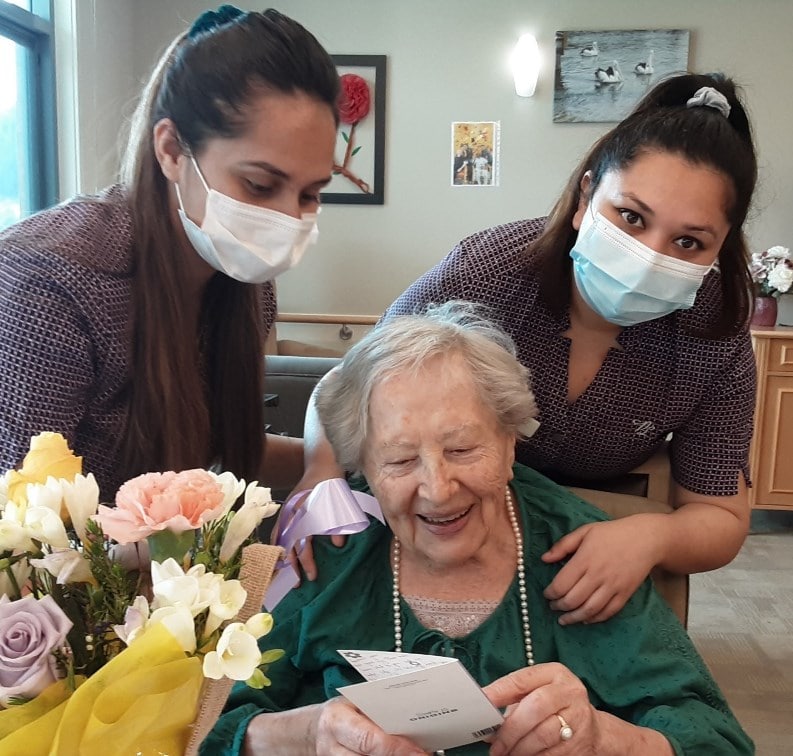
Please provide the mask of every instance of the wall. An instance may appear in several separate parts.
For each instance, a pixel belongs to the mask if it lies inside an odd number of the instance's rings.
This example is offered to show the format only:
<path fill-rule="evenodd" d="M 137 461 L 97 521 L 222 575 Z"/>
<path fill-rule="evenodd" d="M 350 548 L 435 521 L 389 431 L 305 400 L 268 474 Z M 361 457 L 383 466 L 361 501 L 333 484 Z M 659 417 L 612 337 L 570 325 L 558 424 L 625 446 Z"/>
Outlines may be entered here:
<path fill-rule="evenodd" d="M 695 70 L 723 70 L 743 84 L 755 126 L 761 172 L 760 187 L 749 232 L 755 248 L 778 244 L 793 245 L 793 227 L 789 221 L 793 204 L 793 151 L 789 138 L 793 109 L 785 76 L 792 66 L 788 29 L 793 28 L 793 4 L 783 0 L 697 0 L 670 0 L 655 4 L 618 0 L 551 2 L 456 0 L 273 0 L 279 9 L 308 26 L 331 53 L 388 54 L 386 201 L 384 206 L 326 205 L 321 216 L 321 240 L 299 267 L 278 279 L 281 311 L 378 314 L 415 278 L 440 259 L 460 237 L 488 225 L 543 214 L 548 210 L 580 156 L 608 125 L 552 123 L 554 34 L 557 29 L 684 28 L 691 30 L 690 67 Z M 166 43 L 209 4 L 200 0 L 138 0 L 122 8 L 122 0 L 113 0 L 122 22 L 130 21 L 130 39 L 134 39 L 133 77 L 118 70 L 126 58 L 96 67 L 99 76 L 141 81 Z M 495 189 L 452 188 L 449 181 L 450 121 L 501 120 L 501 185 Z M 516 98 L 507 62 L 512 46 L 521 32 L 534 32 L 541 46 L 543 69 L 535 98 Z M 91 123 L 100 144 L 116 138 L 116 118 Z M 96 101 L 116 109 L 125 98 L 105 85 L 105 95 Z M 322 338 L 334 339 L 337 328 L 325 327 Z M 101 183 L 112 178 L 103 165 L 97 180 Z"/>

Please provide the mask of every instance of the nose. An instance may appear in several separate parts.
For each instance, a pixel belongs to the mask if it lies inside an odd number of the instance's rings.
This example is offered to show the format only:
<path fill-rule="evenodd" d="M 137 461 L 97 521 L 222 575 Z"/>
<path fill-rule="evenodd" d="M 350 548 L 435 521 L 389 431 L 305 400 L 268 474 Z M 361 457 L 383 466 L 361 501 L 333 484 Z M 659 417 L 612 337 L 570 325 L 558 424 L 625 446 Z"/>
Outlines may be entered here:
<path fill-rule="evenodd" d="M 447 461 L 442 457 L 435 457 L 425 461 L 421 469 L 421 480 L 418 493 L 425 499 L 432 502 L 444 502 L 451 498 L 457 487 L 457 482 Z"/>
<path fill-rule="evenodd" d="M 289 216 L 296 219 L 302 218 L 302 210 L 300 202 L 300 197 L 298 193 L 284 193 L 283 195 L 272 201 L 265 204 L 266 207 Z"/>

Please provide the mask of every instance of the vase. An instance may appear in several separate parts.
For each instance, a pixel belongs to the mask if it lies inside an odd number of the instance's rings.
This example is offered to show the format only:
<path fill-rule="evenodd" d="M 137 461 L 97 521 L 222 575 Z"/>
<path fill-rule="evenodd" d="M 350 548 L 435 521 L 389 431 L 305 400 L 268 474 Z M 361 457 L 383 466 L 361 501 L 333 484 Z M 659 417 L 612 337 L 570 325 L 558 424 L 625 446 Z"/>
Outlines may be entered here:
<path fill-rule="evenodd" d="M 776 324 L 783 326 L 793 326 L 793 293 L 787 293 L 780 296 L 777 301 L 777 317 Z"/>
<path fill-rule="evenodd" d="M 777 318 L 777 299 L 771 296 L 757 296 L 754 301 L 754 312 L 751 321 L 751 326 L 775 326 Z"/>

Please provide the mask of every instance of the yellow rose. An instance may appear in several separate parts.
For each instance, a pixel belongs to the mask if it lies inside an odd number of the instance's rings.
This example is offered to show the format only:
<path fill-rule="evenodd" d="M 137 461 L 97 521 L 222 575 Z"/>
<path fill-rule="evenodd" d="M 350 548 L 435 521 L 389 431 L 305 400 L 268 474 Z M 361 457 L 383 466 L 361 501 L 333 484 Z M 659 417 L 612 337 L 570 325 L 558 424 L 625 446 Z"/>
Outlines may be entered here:
<path fill-rule="evenodd" d="M 45 484 L 49 476 L 73 482 L 76 475 L 82 473 L 82 457 L 75 456 L 62 435 L 58 433 L 45 432 L 31 438 L 30 450 L 24 459 L 20 471 L 10 471 L 8 475 L 8 500 L 20 504 L 26 503 L 26 488 L 28 484 Z"/>

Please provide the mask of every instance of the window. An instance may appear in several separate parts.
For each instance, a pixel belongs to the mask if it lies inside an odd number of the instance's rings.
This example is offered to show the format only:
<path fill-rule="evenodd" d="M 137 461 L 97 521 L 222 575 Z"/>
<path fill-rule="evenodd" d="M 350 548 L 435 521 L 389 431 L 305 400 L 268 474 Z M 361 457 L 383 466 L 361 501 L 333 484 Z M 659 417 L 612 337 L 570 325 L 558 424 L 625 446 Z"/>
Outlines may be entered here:
<path fill-rule="evenodd" d="M 57 198 L 57 171 L 53 37 L 50 0 L 0 0 L 0 230 L 31 213 L 56 203 Z"/>

